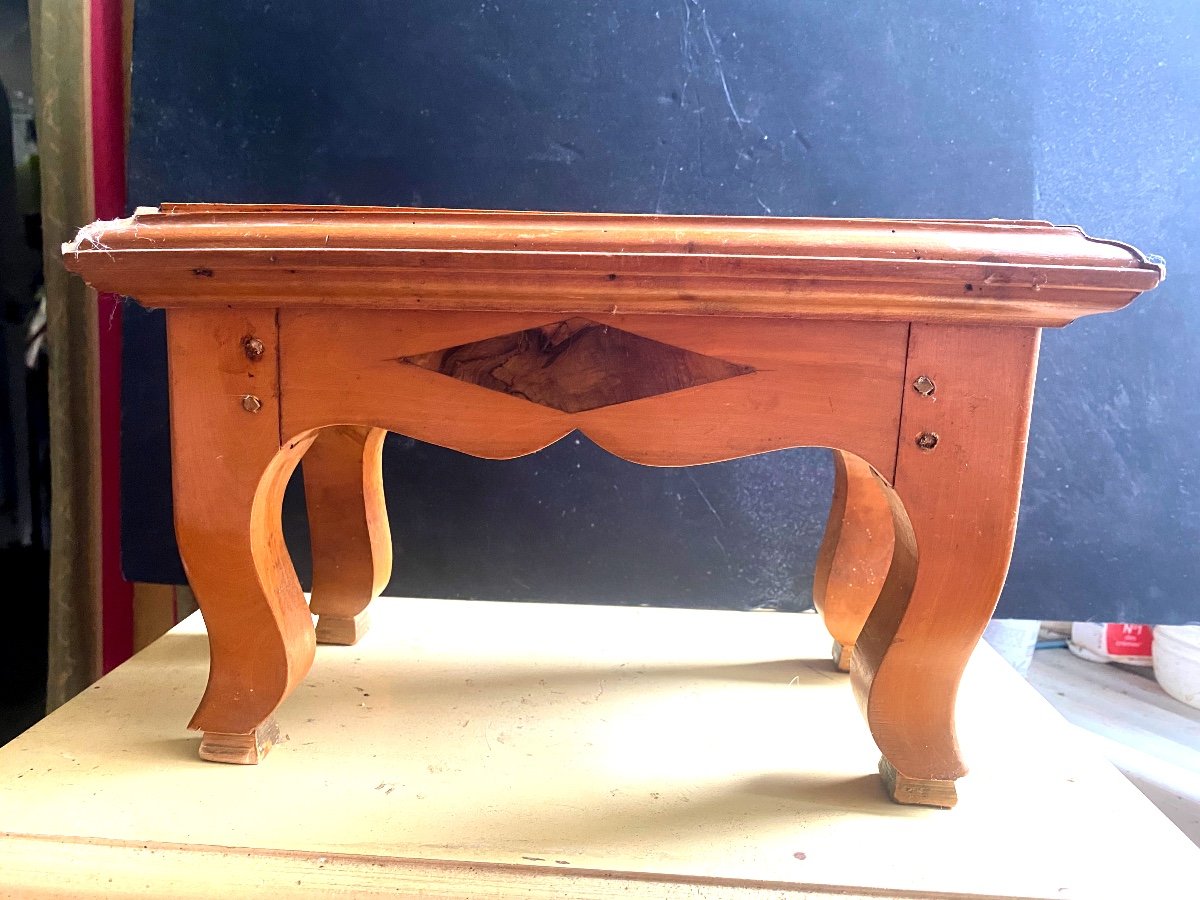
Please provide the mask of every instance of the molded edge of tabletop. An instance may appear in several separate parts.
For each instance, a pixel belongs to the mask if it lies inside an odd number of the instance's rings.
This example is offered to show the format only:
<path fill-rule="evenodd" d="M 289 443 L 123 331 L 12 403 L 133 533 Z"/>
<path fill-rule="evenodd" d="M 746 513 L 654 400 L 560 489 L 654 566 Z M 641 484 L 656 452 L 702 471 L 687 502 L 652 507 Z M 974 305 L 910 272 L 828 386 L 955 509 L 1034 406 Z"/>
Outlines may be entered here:
<path fill-rule="evenodd" d="M 248 306 L 347 306 L 359 308 L 806 317 L 1061 326 L 1081 316 L 1118 309 L 1163 280 L 1164 266 L 1126 243 L 1089 237 L 1079 228 L 1029 220 L 902 220 L 695 216 L 268 205 L 165 204 L 160 208 L 140 208 L 130 218 L 92 223 L 63 248 L 65 266 L 101 290 L 130 295 L 147 307 L 234 304 Z"/>

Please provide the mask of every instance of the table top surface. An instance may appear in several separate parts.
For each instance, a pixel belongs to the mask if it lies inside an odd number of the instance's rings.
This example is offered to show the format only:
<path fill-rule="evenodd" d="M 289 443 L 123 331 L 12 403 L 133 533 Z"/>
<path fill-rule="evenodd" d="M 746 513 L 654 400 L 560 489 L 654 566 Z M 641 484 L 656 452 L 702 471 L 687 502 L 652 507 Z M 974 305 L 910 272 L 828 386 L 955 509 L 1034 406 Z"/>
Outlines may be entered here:
<path fill-rule="evenodd" d="M 878 897 L 1180 897 L 1200 866 L 1200 852 L 994 653 L 982 646 L 968 668 L 960 700 L 960 737 L 973 772 L 959 782 L 960 805 L 949 811 L 893 805 L 874 772 L 878 756 L 854 703 L 847 677 L 831 670 L 828 636 L 816 615 L 381 599 L 372 608 L 373 628 L 357 647 L 321 646 L 311 675 L 277 713 L 284 739 L 258 768 L 200 763 L 185 721 L 206 680 L 207 649 L 201 620 L 195 616 L 0 751 L 0 889 L 29 897 L 50 886 L 77 896 L 110 892 L 211 896 L 269 886 L 278 896 L 533 896 Z"/>
<path fill-rule="evenodd" d="M 128 294 L 150 307 L 235 302 L 250 305 L 336 305 L 459 310 L 524 310 L 956 320 L 1059 325 L 1081 315 L 1118 308 L 1162 280 L 1163 265 L 1123 243 L 1089 237 L 1079 227 L 1018 220 L 959 221 L 642 215 L 399 208 L 196 204 L 168 204 L 138 210 L 131 218 L 89 224 L 63 249 L 65 265 L 101 289 Z"/>

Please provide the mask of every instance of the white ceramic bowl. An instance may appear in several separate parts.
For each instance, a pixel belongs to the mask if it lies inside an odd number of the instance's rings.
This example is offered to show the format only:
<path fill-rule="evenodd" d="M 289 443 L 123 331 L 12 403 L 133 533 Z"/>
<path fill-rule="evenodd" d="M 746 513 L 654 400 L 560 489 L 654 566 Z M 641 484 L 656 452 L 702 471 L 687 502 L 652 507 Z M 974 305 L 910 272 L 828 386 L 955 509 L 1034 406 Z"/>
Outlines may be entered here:
<path fill-rule="evenodd" d="M 1192 707 L 1200 708 L 1200 625 L 1180 626 L 1155 626 L 1152 652 L 1155 676 L 1163 689 L 1171 696 Z"/>

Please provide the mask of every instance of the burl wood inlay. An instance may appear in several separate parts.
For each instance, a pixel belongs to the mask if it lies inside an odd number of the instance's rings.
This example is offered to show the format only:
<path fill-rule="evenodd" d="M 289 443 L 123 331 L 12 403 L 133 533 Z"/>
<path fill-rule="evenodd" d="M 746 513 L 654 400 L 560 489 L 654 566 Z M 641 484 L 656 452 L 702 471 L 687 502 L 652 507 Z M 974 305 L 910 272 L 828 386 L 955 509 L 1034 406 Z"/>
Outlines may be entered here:
<path fill-rule="evenodd" d="M 581 412 L 685 389 L 754 372 L 753 368 L 700 354 L 582 318 L 571 319 L 401 359 L 405 362 L 482 387 L 566 412 Z"/>
<path fill-rule="evenodd" d="M 813 590 L 878 749 L 886 792 L 897 802 L 949 807 L 958 801 L 954 782 L 966 772 L 953 718 L 963 670 L 995 607 L 1008 568 L 1015 532 L 1041 329 L 1121 308 L 1163 278 L 1162 265 L 1119 241 L 1092 239 L 1078 228 L 1033 221 L 910 221 L 646 216 L 488 211 L 182 204 L 140 210 L 131 219 L 93 223 L 64 248 L 64 263 L 99 289 L 167 309 L 175 522 L 180 551 L 205 618 L 211 653 L 209 682 L 190 726 L 206 733 L 200 755 L 227 762 L 257 762 L 268 749 L 274 713 L 306 676 L 319 643 L 355 643 L 367 632 L 367 604 L 386 582 L 392 553 L 379 463 L 385 430 L 494 460 L 532 453 L 577 430 L 623 459 L 661 467 L 700 464 L 792 447 L 833 448 L 838 478 Z M 314 559 L 312 607 L 301 591 L 282 536 L 280 509 L 287 480 L 307 452 L 304 468 Z"/>

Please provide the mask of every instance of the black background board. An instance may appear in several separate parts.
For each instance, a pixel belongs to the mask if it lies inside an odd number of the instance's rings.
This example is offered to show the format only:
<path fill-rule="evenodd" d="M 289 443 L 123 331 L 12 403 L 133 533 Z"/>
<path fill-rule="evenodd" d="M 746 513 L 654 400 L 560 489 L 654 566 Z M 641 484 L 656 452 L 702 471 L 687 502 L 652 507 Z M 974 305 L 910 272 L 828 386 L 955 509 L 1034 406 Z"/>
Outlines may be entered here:
<path fill-rule="evenodd" d="M 153 0 L 136 4 L 129 158 L 129 207 L 169 201 L 282 202 L 683 213 L 1052 219 L 1134 243 L 1169 260 L 1167 284 L 1127 310 L 1045 332 L 1016 552 L 998 615 L 1029 618 L 1178 622 L 1200 619 L 1200 506 L 1197 495 L 1199 309 L 1195 305 L 1200 138 L 1200 5 L 1187 2 L 803 2 L 799 0 L 359 3 Z M 825 450 L 798 449 L 691 469 L 650 469 L 623 462 L 575 435 L 533 456 L 506 462 L 477 460 L 395 435 L 386 444 L 384 473 L 397 558 L 390 594 L 800 610 L 810 604 L 812 569 L 829 502 L 831 469 Z M 128 304 L 124 323 L 123 454 L 123 559 L 129 579 L 162 582 L 183 580 L 171 526 L 169 442 L 162 315 Z M 310 567 L 299 478 L 285 502 L 285 529 L 303 579 Z"/>

